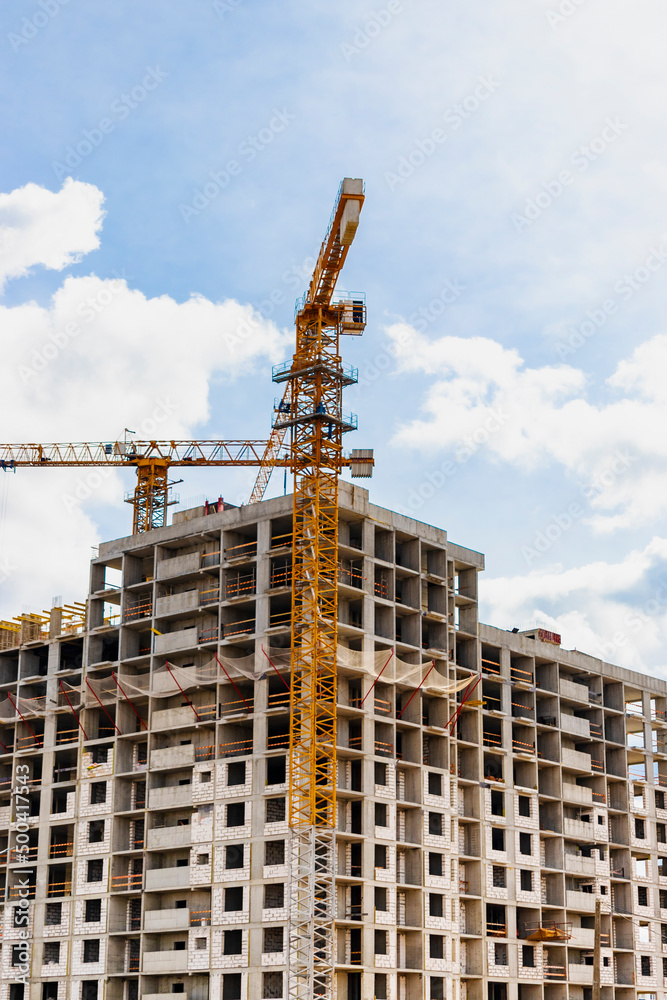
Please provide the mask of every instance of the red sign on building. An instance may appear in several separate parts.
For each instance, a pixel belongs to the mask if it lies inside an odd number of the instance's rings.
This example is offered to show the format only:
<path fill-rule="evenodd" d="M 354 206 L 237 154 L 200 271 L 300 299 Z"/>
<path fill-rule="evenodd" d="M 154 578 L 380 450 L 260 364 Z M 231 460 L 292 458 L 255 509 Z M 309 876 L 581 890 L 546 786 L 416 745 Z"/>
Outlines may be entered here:
<path fill-rule="evenodd" d="M 556 633 L 545 630 L 540 628 L 537 635 L 538 639 L 542 641 L 551 643 L 555 645 L 561 645 L 561 635 Z"/>

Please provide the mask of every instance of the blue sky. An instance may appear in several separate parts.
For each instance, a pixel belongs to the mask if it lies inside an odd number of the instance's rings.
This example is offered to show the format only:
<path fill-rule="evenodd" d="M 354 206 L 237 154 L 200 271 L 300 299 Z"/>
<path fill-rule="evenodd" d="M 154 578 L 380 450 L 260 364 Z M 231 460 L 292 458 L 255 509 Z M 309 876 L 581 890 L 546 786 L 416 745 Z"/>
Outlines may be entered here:
<path fill-rule="evenodd" d="M 508 0 L 499 7 L 473 0 L 441 6 L 420 0 L 324 5 L 236 0 L 126 3 L 7 0 L 0 28 L 3 144 L 0 156 L 0 321 L 5 375 L 3 441 L 112 438 L 155 421 L 159 436 L 264 437 L 268 432 L 274 393 L 269 368 L 291 351 L 293 302 L 304 286 L 342 176 L 363 176 L 368 196 L 341 286 L 366 291 L 370 317 L 365 337 L 345 343 L 345 361 L 359 366 L 362 385 L 347 392 L 346 407 L 358 412 L 360 429 L 349 445 L 377 449 L 371 499 L 446 528 L 452 540 L 487 553 L 481 617 L 503 627 L 541 622 L 562 632 L 565 643 L 634 667 L 666 674 L 667 590 L 665 423 L 667 204 L 664 123 L 665 64 L 661 47 L 667 16 L 658 0 Z M 121 500 L 132 479 L 116 475 L 91 483 L 78 472 L 24 472 L 0 481 L 0 615 L 47 607 L 55 593 L 74 600 L 85 594 L 90 545 L 127 532 L 130 512 Z M 220 493 L 240 503 L 253 481 L 246 472 L 193 475 L 178 487 L 183 498 Z M 59 338 L 62 346 L 41 366 L 44 349 Z M 251 321 L 251 336 L 234 339 L 240 323 Z M 77 334 L 61 339 L 67 322 L 77 322 Z"/>

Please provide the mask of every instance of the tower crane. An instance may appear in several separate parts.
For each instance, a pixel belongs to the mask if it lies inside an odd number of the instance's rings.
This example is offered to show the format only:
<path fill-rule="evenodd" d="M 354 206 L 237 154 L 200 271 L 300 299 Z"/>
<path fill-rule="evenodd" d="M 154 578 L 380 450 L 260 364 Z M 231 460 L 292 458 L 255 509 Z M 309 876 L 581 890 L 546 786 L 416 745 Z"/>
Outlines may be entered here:
<path fill-rule="evenodd" d="M 285 386 L 282 400 L 276 403 L 270 440 L 234 440 L 123 441 L 47 444 L 0 444 L 0 469 L 83 467 L 136 467 L 138 485 L 126 500 L 133 505 L 133 534 L 165 526 L 170 498 L 169 470 L 173 467 L 232 466 L 260 467 L 250 502 L 261 500 L 274 467 L 290 468 L 294 476 L 293 527 L 289 811 L 291 861 L 288 984 L 289 1000 L 333 1000 L 335 993 L 334 928 L 335 861 L 338 523 L 338 484 L 341 470 L 348 465 L 354 478 L 371 476 L 374 455 L 370 449 L 355 449 L 346 457 L 342 444 L 343 434 L 356 428 L 356 416 L 342 411 L 342 389 L 358 381 L 356 370 L 341 363 L 340 335 L 362 335 L 366 321 L 365 301 L 361 293 L 335 293 L 335 287 L 357 229 L 364 200 L 364 185 L 360 179 L 343 179 L 309 286 L 295 307 L 296 345 L 293 360 L 273 368 L 273 381 Z M 289 432 L 290 446 L 285 454 L 285 440 Z"/>
<path fill-rule="evenodd" d="M 334 949 L 336 768 L 338 484 L 343 465 L 342 435 L 356 427 L 356 417 L 342 413 L 342 388 L 356 382 L 356 372 L 341 363 L 340 335 L 362 333 L 365 326 L 364 298 L 342 294 L 335 302 L 333 292 L 357 229 L 365 195 L 362 180 L 347 178 L 342 182 L 308 290 L 296 307 L 296 346 L 292 363 L 274 368 L 273 381 L 287 383 L 289 404 L 279 407 L 273 433 L 290 430 L 290 453 L 294 478 L 293 521 L 289 811 L 290 837 L 290 901 L 288 991 L 289 1000 L 332 1000 L 335 994 Z M 370 476 L 372 459 L 371 451 L 355 451 L 353 473 Z"/>
<path fill-rule="evenodd" d="M 273 459 L 280 454 L 284 444 L 287 428 L 282 422 L 274 422 L 271 434 L 264 451 L 262 464 L 257 475 L 249 501 L 250 504 L 261 501 L 264 495 L 274 467 Z M 278 413 L 291 412 L 292 386 L 291 382 L 287 382 L 282 400 L 277 404 L 276 409 Z"/>
<path fill-rule="evenodd" d="M 124 440 L 109 442 L 63 443 L 45 444 L 0 444 L 0 469 L 9 470 L 24 467 L 54 468 L 71 467 L 98 467 L 137 468 L 137 482 L 134 492 L 124 499 L 133 506 L 133 534 L 165 526 L 167 522 L 167 508 L 173 502 L 170 498 L 169 470 L 173 467 L 194 468 L 216 466 L 260 466 L 272 468 L 276 465 L 290 466 L 289 457 L 280 458 L 279 450 L 266 457 L 267 442 L 262 440 L 229 441 L 211 440 L 148 441 Z"/>
<path fill-rule="evenodd" d="M 188 440 L 154 441 L 127 440 L 95 442 L 0 444 L 0 470 L 10 471 L 25 467 L 46 468 L 85 467 L 136 468 L 137 481 L 134 491 L 124 498 L 133 508 L 133 535 L 167 525 L 167 509 L 174 501 L 170 497 L 169 469 L 173 467 L 189 468 L 212 467 L 260 467 L 251 502 L 261 499 L 274 467 L 291 468 L 291 459 L 283 452 L 284 432 L 273 432 L 270 440 Z M 353 477 L 357 474 L 356 452 L 343 463 L 352 467 Z M 262 482 L 261 492 L 256 496 L 257 484 Z"/>

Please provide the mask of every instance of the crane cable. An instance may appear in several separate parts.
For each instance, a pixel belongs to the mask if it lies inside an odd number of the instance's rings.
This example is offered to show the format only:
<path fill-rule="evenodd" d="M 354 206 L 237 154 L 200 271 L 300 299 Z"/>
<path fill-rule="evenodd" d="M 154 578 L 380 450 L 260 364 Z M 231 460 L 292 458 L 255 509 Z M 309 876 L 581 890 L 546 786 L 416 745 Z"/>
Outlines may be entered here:
<path fill-rule="evenodd" d="M 3 476 L 2 495 L 0 501 L 0 560 L 4 551 L 4 546 L 6 530 L 7 512 L 8 506 L 9 476 Z M 1 574 L 1 566 L 0 568 L 0 576 Z"/>

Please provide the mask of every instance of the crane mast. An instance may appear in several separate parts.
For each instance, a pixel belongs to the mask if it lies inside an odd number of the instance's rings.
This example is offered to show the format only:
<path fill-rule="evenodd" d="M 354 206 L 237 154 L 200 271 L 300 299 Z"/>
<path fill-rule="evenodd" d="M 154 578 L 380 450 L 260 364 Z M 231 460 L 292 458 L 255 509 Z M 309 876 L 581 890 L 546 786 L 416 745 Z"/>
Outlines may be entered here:
<path fill-rule="evenodd" d="M 279 422 L 274 425 L 265 449 L 261 466 L 258 473 L 248 503 L 252 504 L 262 500 L 267 487 L 275 464 L 275 459 L 280 455 L 288 428 Z M 287 382 L 282 400 L 278 403 L 277 413 L 290 413 L 292 388 L 291 383 Z"/>
<path fill-rule="evenodd" d="M 291 384 L 289 414 L 279 414 L 275 427 L 291 431 L 291 462 L 294 475 L 290 751 L 290 917 L 288 987 L 289 1000 L 334 1000 L 334 923 L 335 865 L 338 527 L 338 479 L 343 466 L 342 434 L 356 427 L 356 418 L 342 414 L 342 388 L 356 381 L 356 374 L 342 366 L 339 337 L 344 333 L 361 334 L 365 324 L 365 309 L 360 299 L 332 302 L 332 293 L 357 227 L 364 196 L 361 180 L 347 178 L 343 180 L 308 292 L 296 308 L 296 348 L 291 366 L 280 366 L 274 373 L 274 380 Z"/>

